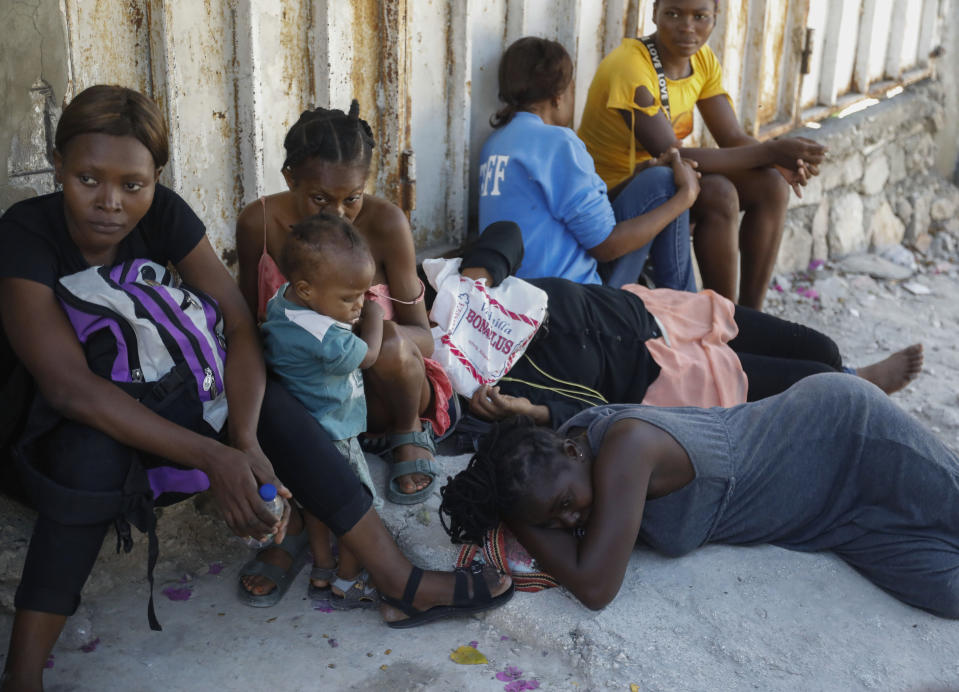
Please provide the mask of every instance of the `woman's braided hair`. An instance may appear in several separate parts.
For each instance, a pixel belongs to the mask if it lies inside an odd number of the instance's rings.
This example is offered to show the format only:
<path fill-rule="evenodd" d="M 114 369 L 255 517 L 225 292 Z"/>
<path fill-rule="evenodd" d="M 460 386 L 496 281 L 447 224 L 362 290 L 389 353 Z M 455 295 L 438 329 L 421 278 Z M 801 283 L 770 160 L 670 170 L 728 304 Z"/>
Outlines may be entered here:
<path fill-rule="evenodd" d="M 369 166 L 375 144 L 372 131 L 368 123 L 359 117 L 359 102 L 354 98 L 347 114 L 341 110 L 320 108 L 304 111 L 283 140 L 286 153 L 283 169 L 291 169 L 311 158 L 317 157 L 331 163 L 353 163 Z"/>
<path fill-rule="evenodd" d="M 441 489 L 442 500 L 439 511 L 442 525 L 453 543 L 472 543 L 481 545 L 487 531 L 496 527 L 502 518 L 517 514 L 529 494 L 530 488 L 546 477 L 553 459 L 562 453 L 562 438 L 551 429 L 536 426 L 531 418 L 518 416 L 494 425 L 464 470 L 449 478 L 446 486 Z"/>

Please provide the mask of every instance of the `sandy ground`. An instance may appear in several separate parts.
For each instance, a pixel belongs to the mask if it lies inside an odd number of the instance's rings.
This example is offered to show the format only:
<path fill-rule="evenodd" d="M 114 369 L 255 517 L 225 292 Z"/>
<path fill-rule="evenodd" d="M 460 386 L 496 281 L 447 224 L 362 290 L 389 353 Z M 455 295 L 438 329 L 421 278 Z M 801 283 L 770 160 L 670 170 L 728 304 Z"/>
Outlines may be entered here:
<path fill-rule="evenodd" d="M 768 546 L 746 548 L 710 546 L 682 559 L 667 559 L 637 548 L 619 597 L 603 612 L 589 612 L 561 590 L 516 596 L 506 607 L 478 618 L 449 621 L 405 632 L 383 627 L 375 612 L 340 613 L 314 609 L 306 598 L 307 572 L 303 571 L 280 606 L 263 610 L 247 609 L 235 600 L 236 577 L 245 553 L 218 527 L 194 537 L 185 557 L 167 549 L 158 569 L 158 612 L 165 631 L 155 634 L 146 627 L 142 540 L 133 556 L 105 561 L 91 594 L 56 649 L 46 676 L 47 690 L 135 690 L 173 692 L 180 690 L 496 690 L 525 688 L 497 677 L 512 666 L 517 679 L 552 690 L 959 690 L 959 623 L 942 620 L 904 605 L 879 590 L 833 556 L 799 554 Z M 849 365 L 865 365 L 915 341 L 926 344 L 926 367 L 917 380 L 893 399 L 932 428 L 952 449 L 959 449 L 959 352 L 955 341 L 959 333 L 959 274 L 943 252 L 907 280 L 892 281 L 846 272 L 838 264 L 778 279 L 784 290 L 770 292 L 768 311 L 815 327 L 836 338 Z M 438 524 L 436 496 L 428 504 L 410 508 L 390 507 L 384 515 L 401 545 L 421 566 L 449 567 L 455 554 Z M 452 649 L 473 642 L 489 663 L 463 666 L 449 660 Z M 463 467 L 466 456 L 440 458 L 447 473 Z M 6 641 L 12 618 L 0 615 L 0 640 Z M 169 586 L 189 599 L 171 600 L 160 592 Z M 382 479 L 383 466 L 377 461 L 373 471 Z"/>

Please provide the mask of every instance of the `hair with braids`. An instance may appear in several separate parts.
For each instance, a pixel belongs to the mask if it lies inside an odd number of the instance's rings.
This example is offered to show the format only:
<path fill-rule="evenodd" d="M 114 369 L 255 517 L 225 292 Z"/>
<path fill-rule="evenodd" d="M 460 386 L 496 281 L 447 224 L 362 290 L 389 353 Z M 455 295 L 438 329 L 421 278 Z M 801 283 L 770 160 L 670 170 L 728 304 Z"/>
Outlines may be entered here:
<path fill-rule="evenodd" d="M 307 218 L 292 226 L 283 247 L 279 260 L 281 271 L 292 281 L 301 277 L 325 258 L 329 258 L 338 253 L 356 253 L 372 260 L 366 241 L 346 219 L 327 212 L 322 212 Z"/>
<path fill-rule="evenodd" d="M 287 155 L 282 168 L 291 170 L 308 159 L 316 157 L 326 162 L 353 164 L 369 166 L 375 142 L 369 123 L 359 117 L 359 102 L 353 99 L 348 114 L 341 110 L 320 108 L 304 111 L 283 140 Z"/>
<path fill-rule="evenodd" d="M 537 426 L 529 417 L 518 416 L 494 425 L 465 469 L 453 477 L 448 477 L 447 485 L 441 489 L 442 500 L 439 511 L 442 525 L 454 543 L 472 543 L 482 545 L 486 532 L 496 527 L 503 517 L 515 514 L 529 495 L 529 489 L 546 477 L 554 460 L 563 454 L 562 448 L 563 438 L 551 429 Z"/>
<path fill-rule="evenodd" d="M 559 96 L 569 85 L 573 76 L 573 63 L 566 49 L 559 42 L 537 37 L 525 37 L 517 40 L 508 47 L 500 60 L 498 72 L 499 98 L 505 105 L 490 118 L 492 128 L 502 127 L 509 123 L 517 112 L 526 109 L 532 104 Z"/>

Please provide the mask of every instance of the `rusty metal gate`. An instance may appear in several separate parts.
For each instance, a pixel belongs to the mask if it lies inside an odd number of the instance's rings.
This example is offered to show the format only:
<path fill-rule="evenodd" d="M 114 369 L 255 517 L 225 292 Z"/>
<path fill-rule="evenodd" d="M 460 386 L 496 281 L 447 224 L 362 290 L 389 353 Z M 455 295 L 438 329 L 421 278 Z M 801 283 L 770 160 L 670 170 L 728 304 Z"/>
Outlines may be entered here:
<path fill-rule="evenodd" d="M 421 253 L 435 253 L 460 242 L 469 228 L 471 174 L 496 104 L 496 65 L 503 48 L 519 36 L 535 34 L 558 39 L 571 51 L 577 66 L 577 112 L 581 111 L 590 79 L 600 59 L 625 36 L 653 31 L 650 0 L 203 0 L 37 0 L 62 14 L 67 84 L 60 94 L 40 74 L 34 75 L 32 120 L 18 129 L 10 148 L 7 184 L 38 191 L 53 187 L 45 152 L 58 103 L 98 81 L 128 85 L 152 95 L 167 113 L 172 131 L 171 162 L 162 179 L 183 194 L 209 226 L 211 238 L 228 265 L 233 265 L 233 225 L 238 209 L 261 194 L 281 190 L 282 136 L 303 109 L 315 105 L 346 108 L 353 97 L 360 99 L 362 116 L 370 121 L 378 140 L 370 188 L 407 208 Z M 746 129 L 760 137 L 775 135 L 811 119 L 825 117 L 853 102 L 929 75 L 950 0 L 724 0 L 711 44 L 723 63 L 727 86 Z M 698 141 L 708 138 L 699 124 L 692 137 Z"/>

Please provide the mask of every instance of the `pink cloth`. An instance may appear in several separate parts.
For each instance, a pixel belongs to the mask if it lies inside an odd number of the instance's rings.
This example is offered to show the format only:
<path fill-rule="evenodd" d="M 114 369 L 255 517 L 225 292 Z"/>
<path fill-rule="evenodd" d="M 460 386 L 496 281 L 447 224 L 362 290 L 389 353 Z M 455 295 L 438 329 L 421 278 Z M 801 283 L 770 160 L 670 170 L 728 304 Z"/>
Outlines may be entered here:
<path fill-rule="evenodd" d="M 258 200 L 262 203 L 264 218 L 263 243 L 263 251 L 257 265 L 257 320 L 262 322 L 265 318 L 267 302 L 286 281 L 280 269 L 267 250 L 267 223 L 266 198 L 262 197 Z"/>
<path fill-rule="evenodd" d="M 659 320 L 667 336 L 645 341 L 645 345 L 661 369 L 660 374 L 650 386 L 642 403 L 659 406 L 731 407 L 746 402 L 748 382 L 736 353 L 726 344 L 738 334 L 732 302 L 710 290 L 695 293 L 665 289 L 651 290 L 635 283 L 621 287 L 640 297 L 649 312 Z"/>

